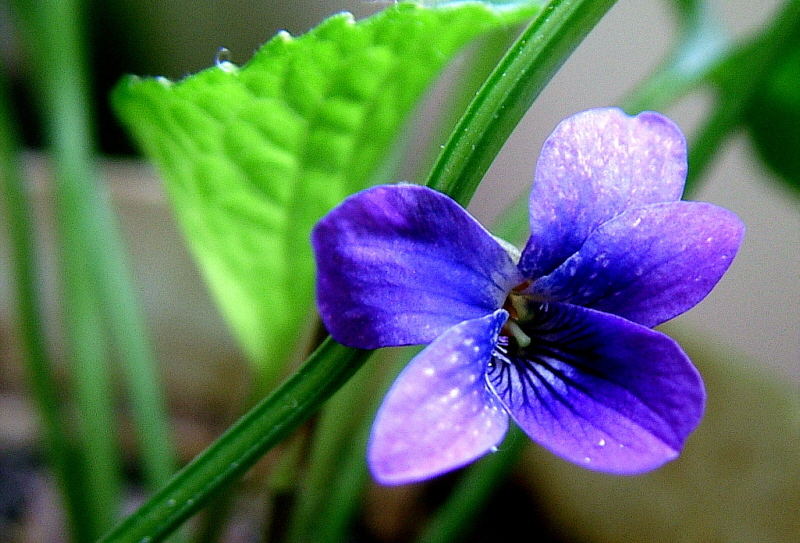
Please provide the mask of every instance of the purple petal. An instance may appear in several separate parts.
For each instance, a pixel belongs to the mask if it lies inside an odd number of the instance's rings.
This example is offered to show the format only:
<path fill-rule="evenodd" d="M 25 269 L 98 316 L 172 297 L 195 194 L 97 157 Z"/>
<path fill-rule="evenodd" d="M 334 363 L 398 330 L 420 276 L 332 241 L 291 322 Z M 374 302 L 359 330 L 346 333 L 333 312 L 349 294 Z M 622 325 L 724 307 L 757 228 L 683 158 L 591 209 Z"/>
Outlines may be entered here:
<path fill-rule="evenodd" d="M 534 321 L 523 326 L 533 342 L 522 353 L 509 353 L 509 361 L 495 360 L 490 366 L 487 379 L 514 419 L 531 438 L 561 457 L 590 469 L 619 474 L 633 474 L 651 470 L 676 457 L 690 432 L 696 427 L 702 415 L 705 395 L 700 377 L 678 345 L 665 335 L 616 316 L 576 306 L 555 303 L 542 305 Z"/>
<path fill-rule="evenodd" d="M 560 123 L 545 143 L 538 161 L 530 201 L 531 236 L 521 258 L 520 267 L 528 278 L 536 278 L 549 273 L 565 259 L 578 250 L 590 233 L 599 225 L 629 208 L 654 203 L 678 200 L 681 196 L 686 174 L 686 145 L 682 133 L 670 120 L 654 112 L 646 112 L 634 117 L 628 117 L 618 108 L 588 110 L 570 117 Z"/>
<path fill-rule="evenodd" d="M 704 298 L 721 278 L 731 263 L 740 245 L 745 227 L 734 213 L 707 203 L 689 202 L 672 202 L 633 209 L 602 225 L 590 235 L 583 247 L 552 273 L 534 282 L 528 290 L 537 299 L 568 302 L 615 314 L 649 327 L 655 326 L 688 310 Z"/>
<path fill-rule="evenodd" d="M 473 218 L 449 197 L 422 186 L 395 185 L 375 187 L 353 195 L 323 218 L 313 230 L 312 240 L 317 262 L 317 299 L 321 318 L 333 338 L 349 346 L 369 349 L 387 346 L 427 343 L 457 323 L 489 314 L 501 307 L 509 290 L 522 281 L 514 263 L 504 248 Z"/>
<path fill-rule="evenodd" d="M 460 323 L 448 330 L 411 361 L 392 386 L 377 414 L 369 444 L 368 462 L 375 479 L 384 484 L 405 484 L 430 478 L 465 465 L 486 453 L 501 441 L 507 430 L 508 417 L 499 402 L 486 388 L 484 373 L 500 329 L 509 315 L 503 309 L 484 317 Z"/>

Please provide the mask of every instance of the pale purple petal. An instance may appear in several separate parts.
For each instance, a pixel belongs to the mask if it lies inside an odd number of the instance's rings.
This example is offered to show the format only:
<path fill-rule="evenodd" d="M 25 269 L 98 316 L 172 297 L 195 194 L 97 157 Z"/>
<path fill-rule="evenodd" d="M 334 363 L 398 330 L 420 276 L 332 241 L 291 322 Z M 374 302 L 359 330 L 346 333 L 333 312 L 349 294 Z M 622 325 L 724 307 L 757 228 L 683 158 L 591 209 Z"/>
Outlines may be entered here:
<path fill-rule="evenodd" d="M 534 282 L 528 290 L 536 299 L 567 302 L 615 314 L 649 327 L 662 323 L 690 309 L 708 294 L 729 267 L 740 245 L 745 227 L 734 213 L 710 204 L 694 202 L 672 202 L 633 209 L 605 223 L 592 233 L 580 250 L 549 275 Z"/>
<path fill-rule="evenodd" d="M 519 263 L 526 276 L 533 279 L 549 273 L 565 259 L 577 251 L 591 232 L 599 225 L 631 207 L 680 199 L 686 175 L 686 145 L 682 133 L 670 120 L 655 112 L 646 112 L 634 117 L 628 117 L 619 108 L 591 109 L 563 120 L 544 144 L 536 169 L 530 201 L 531 236 Z"/>
<path fill-rule="evenodd" d="M 521 355 L 509 356 L 510 362 L 495 359 L 487 376 L 488 381 L 515 420 L 530 438 L 562 457 L 590 469 L 619 474 L 634 474 L 651 470 L 676 457 L 690 432 L 696 427 L 703 413 L 705 394 L 699 375 L 679 346 L 665 335 L 616 316 L 576 306 L 554 303 L 541 307 L 534 321 L 523 327 L 531 337 L 531 345 Z"/>
<path fill-rule="evenodd" d="M 433 477 L 465 465 L 488 452 L 501 441 L 507 430 L 508 418 L 500 403 L 486 388 L 484 373 L 499 331 L 509 315 L 503 309 L 481 318 L 463 322 L 448 330 L 411 361 L 398 378 L 385 398 L 374 423 L 368 449 L 368 464 L 376 480 L 384 484 L 405 484 Z"/>
<path fill-rule="evenodd" d="M 452 199 L 425 187 L 412 185 L 378 186 L 353 195 L 323 218 L 314 229 L 312 237 L 317 263 L 317 299 L 321 318 L 333 337 L 346 345 L 363 348 L 427 343 L 457 323 L 491 313 L 502 306 L 508 291 L 522 280 L 509 254 L 483 227 Z"/>

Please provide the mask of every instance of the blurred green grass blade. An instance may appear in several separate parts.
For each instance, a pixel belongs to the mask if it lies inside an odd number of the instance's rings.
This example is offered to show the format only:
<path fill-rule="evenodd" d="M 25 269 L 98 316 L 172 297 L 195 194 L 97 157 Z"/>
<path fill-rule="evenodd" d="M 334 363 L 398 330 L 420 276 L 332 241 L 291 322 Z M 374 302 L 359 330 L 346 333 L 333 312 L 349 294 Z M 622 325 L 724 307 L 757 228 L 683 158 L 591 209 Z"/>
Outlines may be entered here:
<path fill-rule="evenodd" d="M 336 543 L 348 539 L 352 522 L 362 500 L 368 479 L 366 463 L 366 447 L 373 417 L 390 383 L 389 378 L 394 378 L 413 355 L 421 351 L 417 346 L 408 348 L 379 351 L 377 359 L 348 382 L 324 407 L 315 426 L 312 445 L 306 473 L 298 485 L 295 505 L 291 513 L 291 520 L 286 541 L 290 543 Z"/>
<path fill-rule="evenodd" d="M 538 3 L 527 1 L 499 7 L 483 2 L 467 2 L 429 9 L 412 2 L 400 2 L 367 19 L 355 23 L 349 14 L 335 15 L 301 37 L 281 33 L 265 44 L 242 68 L 224 62 L 178 82 L 130 77 L 120 84 L 112 97 L 117 113 L 162 174 L 182 228 L 217 301 L 248 356 L 268 383 L 282 370 L 285 360 L 296 348 L 312 306 L 314 269 L 308 237 L 313 224 L 344 197 L 366 187 L 397 137 L 410 112 L 431 80 L 465 43 L 482 34 L 520 21 L 538 12 Z"/>
<path fill-rule="evenodd" d="M 33 208 L 26 191 L 21 169 L 19 147 L 9 109 L 5 83 L 0 72 L 0 192 L 3 196 L 5 221 L 9 234 L 12 263 L 13 284 L 16 294 L 16 318 L 28 383 L 40 421 L 43 453 L 54 473 L 62 500 L 70 540 L 76 542 L 92 540 L 91 522 L 85 507 L 85 490 L 82 479 L 83 469 L 67 435 L 65 419 L 59 397 L 60 386 L 45 344 L 46 336 L 38 288 L 40 279 L 35 254 L 35 232 L 32 224 Z"/>
<path fill-rule="evenodd" d="M 84 516 L 91 525 L 91 540 L 96 539 L 113 524 L 121 510 L 122 496 L 122 470 L 114 410 L 116 403 L 114 398 L 109 364 L 107 339 L 104 333 L 98 300 L 87 270 L 88 263 L 86 251 L 81 250 L 80 240 L 75 231 L 63 230 L 62 235 L 62 281 L 65 333 L 70 364 L 76 412 L 75 424 L 77 428 L 78 442 L 83 459 L 84 485 L 86 497 Z"/>
<path fill-rule="evenodd" d="M 82 24 L 82 4 L 74 1 L 47 0 L 43 1 L 15 0 L 13 6 L 32 57 L 37 96 L 49 136 L 55 168 L 55 193 L 59 227 L 64 245 L 63 252 L 69 258 L 81 261 L 81 268 L 69 268 L 76 273 L 87 273 L 92 289 L 66 284 L 67 289 L 74 289 L 76 298 L 92 297 L 114 339 L 122 360 L 121 367 L 127 377 L 134 420 L 142 452 L 143 470 L 148 484 L 154 488 L 164 482 L 173 472 L 174 460 L 155 362 L 125 263 L 125 257 L 117 225 L 104 187 L 97 179 L 94 162 L 90 115 L 91 111 L 81 38 Z M 88 334 L 88 329 L 80 328 L 84 323 L 73 322 L 66 327 L 70 330 Z M 69 307 L 65 307 L 65 319 L 79 319 Z M 91 338 L 99 337 L 106 331 L 91 330 Z M 72 338 L 73 345 L 81 345 L 85 340 Z M 106 368 L 98 364 L 95 372 L 106 372 Z M 106 427 L 106 438 L 116 440 Z M 78 280 L 69 276 L 64 278 L 67 283 Z M 107 390 L 108 402 L 112 401 L 112 391 Z"/>

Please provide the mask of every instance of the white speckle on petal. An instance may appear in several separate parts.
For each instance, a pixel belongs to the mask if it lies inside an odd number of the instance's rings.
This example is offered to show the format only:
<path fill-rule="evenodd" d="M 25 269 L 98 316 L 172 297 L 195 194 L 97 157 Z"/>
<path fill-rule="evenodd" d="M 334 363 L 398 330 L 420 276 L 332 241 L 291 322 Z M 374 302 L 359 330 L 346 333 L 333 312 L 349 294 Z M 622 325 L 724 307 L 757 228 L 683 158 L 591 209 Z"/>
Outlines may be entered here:
<path fill-rule="evenodd" d="M 429 377 L 431 377 L 435 375 L 435 371 L 433 367 L 428 367 L 423 370 L 423 374 Z"/>
<path fill-rule="evenodd" d="M 597 444 L 599 445 L 597 446 L 604 447 L 606 444 L 606 440 L 604 439 L 600 439 Z"/>

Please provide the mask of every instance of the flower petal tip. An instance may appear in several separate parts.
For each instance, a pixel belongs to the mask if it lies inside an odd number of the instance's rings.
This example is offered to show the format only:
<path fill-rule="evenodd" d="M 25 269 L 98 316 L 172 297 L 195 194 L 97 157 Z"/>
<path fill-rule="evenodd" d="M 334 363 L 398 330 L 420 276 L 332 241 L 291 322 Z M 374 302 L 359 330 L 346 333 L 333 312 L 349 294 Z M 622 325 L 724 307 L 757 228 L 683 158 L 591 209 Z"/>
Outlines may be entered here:
<path fill-rule="evenodd" d="M 395 485 L 415 482 L 434 477 L 461 467 L 492 450 L 502 439 L 508 429 L 508 416 L 496 398 L 486 390 L 483 371 L 490 358 L 501 327 L 508 317 L 508 313 L 501 309 L 481 318 L 465 321 L 449 329 L 412 360 L 393 384 L 377 414 L 368 445 L 368 463 L 375 479 L 383 484 Z"/>

